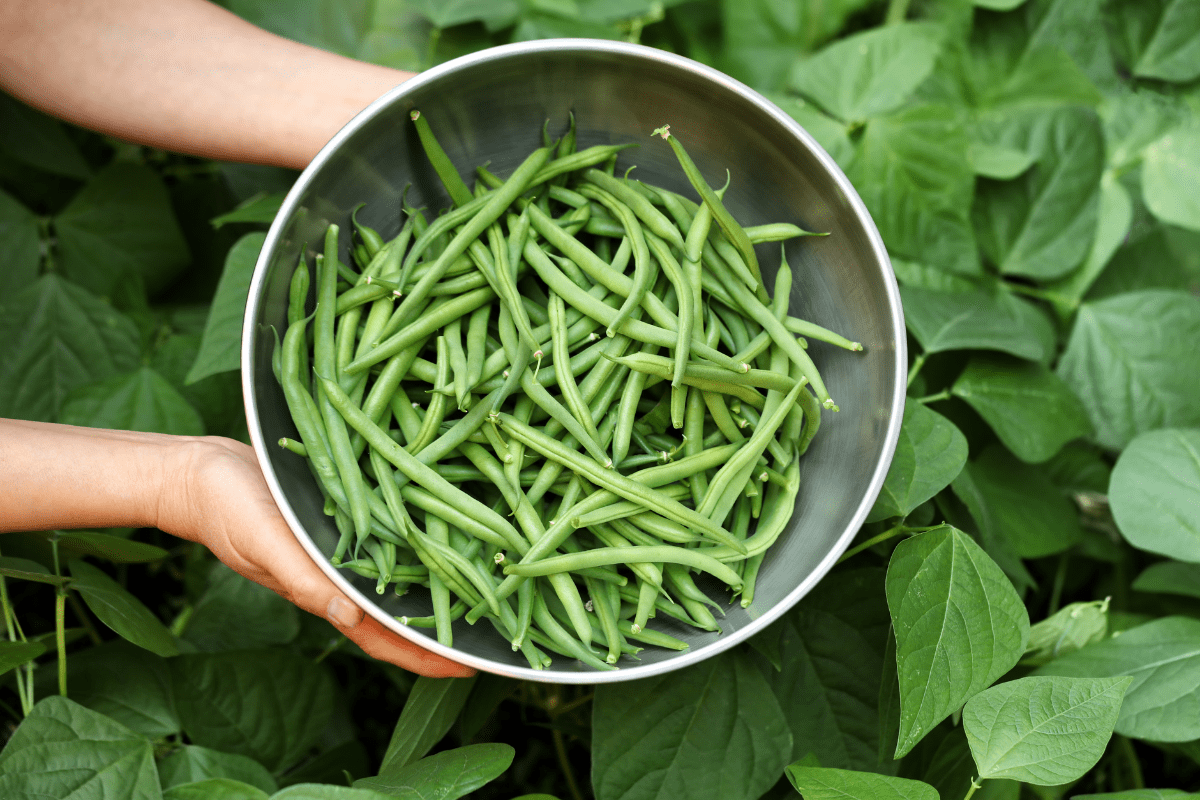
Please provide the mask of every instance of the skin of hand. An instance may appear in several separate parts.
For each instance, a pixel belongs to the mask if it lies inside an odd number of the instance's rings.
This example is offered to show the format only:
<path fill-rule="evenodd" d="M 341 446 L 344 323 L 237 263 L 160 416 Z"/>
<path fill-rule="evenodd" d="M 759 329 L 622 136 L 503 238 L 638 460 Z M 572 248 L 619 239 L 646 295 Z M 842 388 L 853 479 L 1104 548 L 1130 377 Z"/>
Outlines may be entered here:
<path fill-rule="evenodd" d="M 183 437 L 0 419 L 0 507 L 0 531 L 39 530 L 80 527 L 154 527 L 204 545 L 232 569 L 329 622 L 371 656 L 428 677 L 466 677 L 475 673 L 472 669 L 436 655 L 391 632 L 347 598 L 314 563 L 291 532 L 273 500 L 251 447 L 222 437 Z"/>
<path fill-rule="evenodd" d="M 372 101 L 414 74 L 355 60 L 270 34 L 207 0 L 0 0 L 0 89 L 53 116 L 128 141 L 201 157 L 303 169 L 340 128 Z"/>

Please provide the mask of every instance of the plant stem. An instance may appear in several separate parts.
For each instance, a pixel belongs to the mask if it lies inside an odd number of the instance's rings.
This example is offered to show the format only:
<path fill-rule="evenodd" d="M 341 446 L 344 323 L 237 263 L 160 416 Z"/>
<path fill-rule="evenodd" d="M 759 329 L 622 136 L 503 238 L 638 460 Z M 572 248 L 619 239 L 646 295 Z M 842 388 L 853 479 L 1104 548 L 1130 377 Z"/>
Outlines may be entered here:
<path fill-rule="evenodd" d="M 900 524 L 846 551 L 836 563 L 841 563 L 860 552 L 873 546 L 896 536 L 901 535 L 910 531 L 920 529 L 911 529 L 902 524 Z"/>
<path fill-rule="evenodd" d="M 1068 554 L 1064 552 L 1060 557 L 1054 578 L 1047 616 L 1053 615 L 1059 608 L 1061 601 L 1061 597 L 1065 582 L 1068 562 Z"/>
<path fill-rule="evenodd" d="M 890 0 L 887 11 L 885 20 L 885 24 L 890 25 L 899 24 L 905 20 L 908 10 L 910 0 Z"/>
<path fill-rule="evenodd" d="M 922 353 L 915 358 L 912 362 L 908 373 L 906 386 L 911 386 L 916 377 L 926 360 L 926 354 Z"/>
<path fill-rule="evenodd" d="M 85 608 L 78 598 L 75 594 L 68 594 L 68 600 L 72 610 L 87 633 L 89 638 L 94 645 L 98 646 L 104 642 L 102 638 L 93 624 Z"/>
<path fill-rule="evenodd" d="M 344 635 L 339 637 L 332 642 L 319 654 L 314 659 L 314 663 L 319 663 L 339 648 L 348 639 Z"/>
<path fill-rule="evenodd" d="M 972 796 L 982 785 L 982 780 L 975 778 L 972 781 L 968 790 L 963 799 L 964 800 L 969 800 Z"/>
<path fill-rule="evenodd" d="M 65 612 L 67 593 L 65 588 L 60 588 L 56 596 L 56 639 L 58 655 L 58 666 L 59 688 L 60 695 L 67 696 L 67 664 L 65 648 Z"/>
<path fill-rule="evenodd" d="M 556 728 L 552 730 L 552 736 L 557 756 L 567 782 L 573 800 L 583 800 L 583 797 L 577 784 L 570 765 L 566 750 L 564 738 L 560 730 Z"/>
<path fill-rule="evenodd" d="M 942 391 L 919 398 L 916 398 L 916 402 L 926 404 L 940 401 L 948 399 L 952 396 L 950 389 L 946 389 Z"/>
<path fill-rule="evenodd" d="M 8 595 L 5 577 L 0 576 L 0 602 L 3 608 L 4 619 L 9 641 L 25 641 L 24 634 L 21 630 Z M 31 676 L 27 668 L 24 673 L 19 665 L 14 672 L 18 695 L 21 703 L 22 713 L 25 717 L 31 712 L 33 704 Z"/>
<path fill-rule="evenodd" d="M 1114 735 L 1112 740 L 1126 762 L 1126 767 L 1133 784 L 1133 789 L 1138 790 L 1145 789 L 1145 782 L 1138 758 L 1130 739 L 1121 735 Z"/>

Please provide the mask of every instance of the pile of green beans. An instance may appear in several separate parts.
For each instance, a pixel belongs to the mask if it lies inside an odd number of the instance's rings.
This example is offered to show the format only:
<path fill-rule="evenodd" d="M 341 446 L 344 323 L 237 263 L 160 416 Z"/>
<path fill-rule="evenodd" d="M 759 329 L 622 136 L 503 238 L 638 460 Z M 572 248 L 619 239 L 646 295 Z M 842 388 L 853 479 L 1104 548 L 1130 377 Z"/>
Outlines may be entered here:
<path fill-rule="evenodd" d="M 291 280 L 287 329 L 273 363 L 299 436 L 279 443 L 309 462 L 340 534 L 331 562 L 403 594 L 415 585 L 428 588 L 433 612 L 428 618 L 399 617 L 404 624 L 434 628 L 439 642 L 452 647 L 454 621 L 487 619 L 536 670 L 547 667 L 553 652 L 605 670 L 649 645 L 684 650 L 685 642 L 647 625 L 655 616 L 714 632 L 722 608 L 693 581 L 698 572 L 714 577 L 749 607 L 764 554 L 790 522 L 799 486 L 799 461 L 819 427 L 822 407 L 836 410 L 802 336 L 858 351 L 862 346 L 788 313 L 791 271 L 784 259 L 768 293 L 753 246 L 810 234 L 788 223 L 741 228 L 666 127 L 661 129 L 702 202 L 614 174 L 618 155 L 629 145 L 576 148 L 574 118 L 561 140 L 548 138 L 503 181 L 481 166 L 471 189 L 440 147 L 423 115 L 412 112 L 418 136 L 454 207 L 432 218 L 402 201 L 403 225 L 390 242 L 352 215 L 350 236 L 330 224 L 317 254 L 302 254 Z"/>

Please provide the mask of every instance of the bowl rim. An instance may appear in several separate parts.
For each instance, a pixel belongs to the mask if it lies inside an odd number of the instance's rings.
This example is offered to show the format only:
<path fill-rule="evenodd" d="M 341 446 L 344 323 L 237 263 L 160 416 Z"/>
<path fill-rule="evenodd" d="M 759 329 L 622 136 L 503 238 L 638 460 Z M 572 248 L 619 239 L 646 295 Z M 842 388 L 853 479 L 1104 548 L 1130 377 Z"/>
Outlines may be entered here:
<path fill-rule="evenodd" d="M 603 684 L 653 677 L 690 666 L 734 647 L 780 618 L 827 575 L 856 536 L 882 488 L 897 445 L 906 396 L 907 344 L 900 293 L 883 240 L 863 201 L 831 155 L 789 115 L 762 94 L 718 70 L 688 58 L 640 44 L 598 39 L 562 38 L 511 43 L 463 55 L 422 72 L 385 92 L 342 127 L 307 165 L 288 192 L 267 233 L 251 279 L 242 331 L 240 364 L 249 437 L 270 492 L 294 536 L 325 575 L 361 609 L 396 634 L 433 653 L 478 670 L 517 679 L 566 684 Z M 755 105 L 798 139 L 819 161 L 848 202 L 881 265 L 895 343 L 892 367 L 897 377 L 881 454 L 856 510 L 838 538 L 814 569 L 777 603 L 741 629 L 723 634 L 709 645 L 683 651 L 661 662 L 628 666 L 613 671 L 540 669 L 502 664 L 443 644 L 398 622 L 331 565 L 296 517 L 271 466 L 258 412 L 253 376 L 254 354 L 251 345 L 270 260 L 282 236 L 285 222 L 293 216 L 304 193 L 335 152 L 362 127 L 407 95 L 460 70 L 474 68 L 488 62 L 531 53 L 572 51 L 610 53 L 659 62 L 724 86 Z"/>

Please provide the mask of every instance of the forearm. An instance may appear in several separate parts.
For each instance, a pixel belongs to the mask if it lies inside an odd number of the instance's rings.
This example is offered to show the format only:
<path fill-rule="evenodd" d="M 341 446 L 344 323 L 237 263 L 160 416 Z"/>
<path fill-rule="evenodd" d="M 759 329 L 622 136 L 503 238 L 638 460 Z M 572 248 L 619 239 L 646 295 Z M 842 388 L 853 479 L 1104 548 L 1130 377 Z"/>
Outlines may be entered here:
<path fill-rule="evenodd" d="M 0 88 L 56 117 L 130 141 L 209 158 L 302 168 L 341 126 L 374 99 L 412 74 L 352 60 L 273 35 L 204 0 L 0 0 Z"/>
<path fill-rule="evenodd" d="M 0 420 L 0 531 L 64 529 L 86 527 L 157 527 L 161 500 L 165 495 L 181 448 L 196 440 L 163 435 L 98 429 L 16 420 Z"/>

